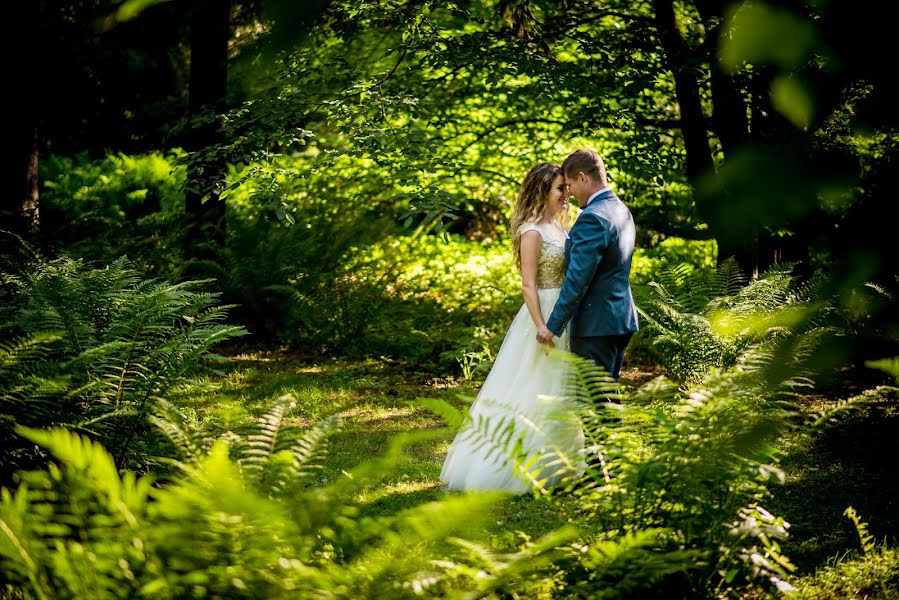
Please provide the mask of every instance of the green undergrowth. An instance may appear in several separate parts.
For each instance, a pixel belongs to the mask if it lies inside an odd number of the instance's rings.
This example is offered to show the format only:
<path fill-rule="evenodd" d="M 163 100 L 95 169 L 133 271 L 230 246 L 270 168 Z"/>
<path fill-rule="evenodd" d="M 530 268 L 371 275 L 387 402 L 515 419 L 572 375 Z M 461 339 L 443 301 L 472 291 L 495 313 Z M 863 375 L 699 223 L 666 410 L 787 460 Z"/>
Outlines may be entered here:
<path fill-rule="evenodd" d="M 325 359 L 312 364 L 286 354 L 241 354 L 224 376 L 199 379 L 180 389 L 173 400 L 183 413 L 214 433 L 246 429 L 282 395 L 293 392 L 297 400 L 289 419 L 305 428 L 330 414 L 341 413 L 345 426 L 331 438 L 328 455 L 318 476 L 320 484 L 335 480 L 368 459 L 386 451 L 390 439 L 397 434 L 417 430 L 444 429 L 444 436 L 408 447 L 394 469 L 355 494 L 366 515 L 390 515 L 407 508 L 447 497 L 438 479 L 442 462 L 454 434 L 439 417 L 412 402 L 420 398 L 440 398 L 463 410 L 477 392 L 480 380 L 442 379 L 404 369 L 397 364 L 374 360 Z M 894 545 L 899 527 L 899 516 L 895 498 L 899 497 L 899 478 L 887 456 L 899 456 L 899 396 L 895 387 L 879 385 L 866 390 L 833 391 L 834 396 L 810 395 L 800 399 L 801 415 L 812 419 L 841 406 L 845 412 L 816 427 L 789 434 L 779 443 L 786 482 L 774 488 L 769 508 L 792 524 L 782 550 L 799 567 L 795 575 L 812 586 L 816 580 L 812 574 L 844 557 L 851 561 L 859 547 L 857 531 L 842 512 L 852 504 L 869 524 L 874 539 Z M 507 499 L 495 505 L 488 527 L 471 536 L 498 551 L 511 551 L 529 537 L 535 538 L 578 518 L 576 503 L 528 496 Z M 638 386 L 658 373 L 633 368 L 622 374 L 625 385 Z M 896 552 L 847 567 L 857 573 L 867 564 L 887 564 Z"/>

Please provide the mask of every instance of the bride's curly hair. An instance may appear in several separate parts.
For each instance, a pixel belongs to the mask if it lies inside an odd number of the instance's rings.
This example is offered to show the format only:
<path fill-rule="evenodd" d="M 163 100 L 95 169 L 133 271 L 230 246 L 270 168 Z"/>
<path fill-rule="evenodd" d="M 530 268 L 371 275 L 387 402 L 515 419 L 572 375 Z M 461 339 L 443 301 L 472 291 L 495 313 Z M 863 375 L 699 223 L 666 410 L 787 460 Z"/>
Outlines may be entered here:
<path fill-rule="evenodd" d="M 521 265 L 520 250 L 520 228 L 526 224 L 539 222 L 543 217 L 554 179 L 562 173 L 561 167 L 553 163 L 545 162 L 534 166 L 526 175 L 516 200 L 510 224 L 510 229 L 512 237 L 512 250 L 519 270 Z"/>

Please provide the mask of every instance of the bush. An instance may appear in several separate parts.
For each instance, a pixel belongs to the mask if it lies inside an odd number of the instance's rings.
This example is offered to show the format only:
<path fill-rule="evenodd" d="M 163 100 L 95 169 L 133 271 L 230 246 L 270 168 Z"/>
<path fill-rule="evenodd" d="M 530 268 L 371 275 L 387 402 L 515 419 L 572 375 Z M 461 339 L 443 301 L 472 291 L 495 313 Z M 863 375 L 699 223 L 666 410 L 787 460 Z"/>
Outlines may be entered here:
<path fill-rule="evenodd" d="M 744 360 L 747 350 L 771 343 L 796 331 L 816 331 L 818 338 L 808 338 L 805 346 L 792 348 L 783 362 L 795 365 L 808 358 L 818 340 L 834 332 L 825 319 L 831 306 L 817 297 L 820 280 L 801 283 L 791 273 L 791 265 L 776 266 L 749 283 L 731 258 L 716 269 L 696 272 L 685 265 L 659 271 L 652 282 L 634 287 L 635 297 L 642 320 L 636 343 L 646 349 L 673 379 L 681 383 L 698 383 L 716 371 L 729 369 Z"/>
<path fill-rule="evenodd" d="M 18 273 L 3 275 L 14 290 L 2 313 L 4 342 L 0 347 L 0 436 L 4 450 L 0 462 L 5 472 L 28 464 L 34 457 L 30 445 L 12 432 L 15 425 L 38 427 L 65 425 L 96 437 L 115 450 L 119 467 L 132 455 L 133 445 L 147 429 L 147 420 L 159 398 L 179 382 L 211 363 L 225 359 L 211 352 L 215 345 L 246 333 L 241 327 L 224 323 L 229 306 L 216 306 L 217 294 L 200 291 L 207 282 L 190 281 L 177 284 L 141 279 L 124 257 L 103 268 L 92 268 L 81 261 L 64 257 L 50 261 L 38 260 L 27 265 Z"/>
<path fill-rule="evenodd" d="M 656 279 L 661 272 L 669 271 L 675 268 L 683 268 L 687 274 L 708 272 L 716 267 L 717 245 L 714 240 L 687 240 L 676 237 L 670 237 L 651 247 L 637 247 L 632 260 L 632 281 L 638 284 L 648 283 Z"/>
<path fill-rule="evenodd" d="M 566 538 L 557 534 L 510 555 L 478 555 L 477 546 L 450 537 L 482 521 L 497 495 L 463 496 L 410 509 L 389 517 L 358 518 L 359 508 L 352 500 L 354 490 L 390 468 L 407 445 L 425 439 L 421 434 L 396 439 L 388 455 L 362 464 L 351 475 L 325 487 L 304 487 L 302 476 L 315 467 L 315 457 L 335 422 L 327 422 L 286 444 L 280 441 L 285 434 L 283 403 L 262 418 L 258 430 L 245 438 L 230 434 L 207 449 L 177 423 L 158 420 L 182 452 L 183 472 L 169 483 L 155 487 L 151 477 L 117 472 L 112 458 L 101 446 L 67 430 L 20 430 L 24 436 L 48 449 L 56 461 L 48 470 L 20 473 L 22 484 L 14 491 L 4 489 L 0 501 L 0 548 L 4 578 L 19 590 L 37 598 L 173 598 L 196 597 L 260 598 L 329 597 L 336 598 L 384 597 L 411 598 L 423 595 L 459 597 L 464 592 L 482 595 L 503 580 L 532 570 L 538 558 Z M 239 459 L 229 459 L 229 447 L 234 448 Z M 485 568 L 491 571 L 490 579 L 479 576 Z"/>
<path fill-rule="evenodd" d="M 41 196 L 42 237 L 57 250 L 74 257 L 105 263 L 123 255 L 129 255 L 139 272 L 151 276 L 172 279 L 184 261 L 181 242 L 185 229 L 184 192 L 185 169 L 174 166 L 182 152 L 174 150 L 166 154 L 156 153 L 134 156 L 118 153 L 93 162 L 85 154 L 72 158 L 53 156 L 41 163 L 41 176 L 45 186 Z"/>
<path fill-rule="evenodd" d="M 227 205 L 226 243 L 200 262 L 185 258 L 187 219 L 184 209 L 184 168 L 179 166 L 181 151 L 167 154 L 113 155 L 92 163 L 84 155 L 70 159 L 54 156 L 44 167 L 47 236 L 72 256 L 107 262 L 127 253 L 140 273 L 176 281 L 213 278 L 224 302 L 235 305 L 232 318 L 249 329 L 258 342 L 308 352 L 387 357 L 444 375 L 470 375 L 488 368 L 510 321 L 522 303 L 519 278 L 507 242 L 478 243 L 456 235 L 428 235 L 423 228 L 403 231 L 399 224 L 408 190 L 398 183 L 380 179 L 377 166 L 364 160 L 313 154 L 281 157 L 268 165 L 250 164 L 230 167 L 223 197 Z M 672 265 L 689 264 L 691 269 L 705 269 L 714 262 L 714 243 L 667 238 L 653 248 L 639 248 L 634 258 L 634 281 L 648 280 Z M 369 177 L 358 178 L 359 169 L 368 169 Z"/>

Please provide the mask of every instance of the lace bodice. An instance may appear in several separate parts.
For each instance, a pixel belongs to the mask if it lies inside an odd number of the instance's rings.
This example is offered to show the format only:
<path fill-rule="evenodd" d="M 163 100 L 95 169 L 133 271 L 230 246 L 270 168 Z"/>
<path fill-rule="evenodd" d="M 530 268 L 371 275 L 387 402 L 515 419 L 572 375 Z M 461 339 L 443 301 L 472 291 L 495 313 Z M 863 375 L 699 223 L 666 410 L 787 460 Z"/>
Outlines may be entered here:
<path fill-rule="evenodd" d="M 542 241 L 537 263 L 537 289 L 557 288 L 561 287 L 565 272 L 565 250 L 566 234 L 559 226 L 552 224 L 548 225 L 542 224 L 526 224 L 521 227 L 520 235 L 532 230 L 537 232 L 541 235 Z"/>

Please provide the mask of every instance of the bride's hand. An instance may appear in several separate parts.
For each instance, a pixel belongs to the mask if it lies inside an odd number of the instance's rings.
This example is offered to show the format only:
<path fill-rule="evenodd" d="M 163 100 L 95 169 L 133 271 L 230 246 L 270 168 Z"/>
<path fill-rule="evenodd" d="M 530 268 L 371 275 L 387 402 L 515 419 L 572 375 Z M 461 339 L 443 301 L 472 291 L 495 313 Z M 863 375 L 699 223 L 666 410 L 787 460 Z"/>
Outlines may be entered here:
<path fill-rule="evenodd" d="M 554 335 L 545 325 L 538 327 L 537 338 L 538 342 L 551 348 L 555 348 L 554 339 Z"/>

